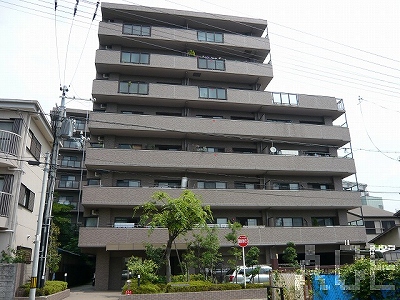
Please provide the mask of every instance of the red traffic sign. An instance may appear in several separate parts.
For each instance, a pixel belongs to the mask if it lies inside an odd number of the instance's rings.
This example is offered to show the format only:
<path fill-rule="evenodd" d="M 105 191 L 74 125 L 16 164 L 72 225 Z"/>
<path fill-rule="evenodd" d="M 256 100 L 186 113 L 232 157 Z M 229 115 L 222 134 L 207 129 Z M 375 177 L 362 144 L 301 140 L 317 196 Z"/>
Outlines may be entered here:
<path fill-rule="evenodd" d="M 240 235 L 238 238 L 238 245 L 241 247 L 246 247 L 248 244 L 248 240 L 247 236 L 243 235 Z"/>

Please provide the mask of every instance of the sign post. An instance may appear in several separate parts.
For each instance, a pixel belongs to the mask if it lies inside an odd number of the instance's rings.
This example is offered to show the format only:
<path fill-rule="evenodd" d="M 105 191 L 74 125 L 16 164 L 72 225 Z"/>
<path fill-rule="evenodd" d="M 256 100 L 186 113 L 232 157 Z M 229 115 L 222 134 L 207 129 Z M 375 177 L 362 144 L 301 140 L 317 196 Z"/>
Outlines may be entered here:
<path fill-rule="evenodd" d="M 248 239 L 246 235 L 240 235 L 238 238 L 238 244 L 241 248 L 242 246 L 242 254 L 243 266 L 244 286 L 246 289 L 246 273 L 245 258 L 245 254 L 244 249 L 248 244 Z"/>

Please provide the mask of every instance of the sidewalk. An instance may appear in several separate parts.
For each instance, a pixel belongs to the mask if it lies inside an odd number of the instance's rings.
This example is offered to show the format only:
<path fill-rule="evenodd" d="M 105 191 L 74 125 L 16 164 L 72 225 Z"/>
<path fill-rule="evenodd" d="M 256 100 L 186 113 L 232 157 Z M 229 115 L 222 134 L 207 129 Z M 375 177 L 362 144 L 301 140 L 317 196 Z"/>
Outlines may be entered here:
<path fill-rule="evenodd" d="M 64 299 L 71 300 L 118 300 L 120 295 L 121 295 L 121 292 L 117 291 L 95 291 L 94 287 L 91 285 L 82 285 L 84 286 L 74 287 L 70 289 L 70 296 Z"/>

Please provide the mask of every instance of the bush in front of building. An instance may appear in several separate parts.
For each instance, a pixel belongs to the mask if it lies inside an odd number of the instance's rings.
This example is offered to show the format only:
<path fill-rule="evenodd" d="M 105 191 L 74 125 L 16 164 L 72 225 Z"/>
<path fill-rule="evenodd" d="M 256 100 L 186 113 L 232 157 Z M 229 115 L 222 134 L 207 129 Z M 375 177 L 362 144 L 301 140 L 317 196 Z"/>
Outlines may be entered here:
<path fill-rule="evenodd" d="M 68 286 L 67 287 L 67 282 L 61 281 L 46 281 L 43 287 L 41 288 L 37 288 L 36 291 L 36 296 L 46 296 L 50 295 L 66 290 Z M 25 284 L 22 287 L 24 290 L 23 296 L 25 297 L 29 296 L 30 290 L 30 284 L 29 282 Z"/>
<path fill-rule="evenodd" d="M 122 294 L 127 294 L 127 290 L 130 290 L 132 294 L 149 294 L 164 293 L 165 291 L 165 284 L 163 285 L 148 283 L 142 284 L 141 283 L 139 287 L 136 283 L 130 282 L 132 283 L 125 283 L 125 284 L 122 289 Z"/>

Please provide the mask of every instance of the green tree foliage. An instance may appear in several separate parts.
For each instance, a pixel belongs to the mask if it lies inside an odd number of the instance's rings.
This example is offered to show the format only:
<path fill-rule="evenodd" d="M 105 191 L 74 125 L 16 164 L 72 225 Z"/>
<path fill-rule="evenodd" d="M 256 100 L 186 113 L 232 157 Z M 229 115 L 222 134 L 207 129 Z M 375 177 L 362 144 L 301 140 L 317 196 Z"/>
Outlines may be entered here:
<path fill-rule="evenodd" d="M 152 245 L 153 244 L 146 244 L 145 247 L 146 258 L 153 261 L 157 266 L 157 268 L 156 272 L 163 266 L 165 265 L 165 248 L 159 247 L 157 248 Z"/>
<path fill-rule="evenodd" d="M 283 250 L 283 254 L 282 258 L 284 262 L 293 265 L 291 266 L 296 266 L 298 265 L 297 256 L 297 252 L 295 246 L 296 245 L 292 242 L 288 242 L 284 251 Z"/>
<path fill-rule="evenodd" d="M 170 260 L 172 245 L 175 240 L 180 236 L 195 228 L 203 228 L 207 226 L 207 221 L 212 219 L 212 214 L 209 206 L 203 206 L 201 201 L 191 190 L 186 190 L 177 198 L 173 198 L 164 192 L 157 192 L 153 194 L 152 200 L 139 207 L 135 207 L 135 215 L 139 210 L 141 211 L 140 222 L 143 225 L 150 226 L 150 233 L 157 227 L 163 227 L 168 229 L 168 239 L 166 243 L 166 249 L 165 253 L 166 263 L 166 277 L 167 283 L 171 282 L 171 265 Z"/>
<path fill-rule="evenodd" d="M 253 266 L 258 264 L 259 254 L 260 256 L 260 250 L 258 247 L 254 246 L 252 246 L 247 252 L 245 256 L 246 265 L 249 266 Z"/>
<path fill-rule="evenodd" d="M 384 261 L 378 261 L 367 259 L 358 259 L 353 264 L 340 267 L 340 278 L 347 287 L 346 290 L 352 295 L 352 299 L 363 300 L 376 299 L 374 300 L 387 299 L 400 299 L 400 260 L 393 264 L 390 264 Z M 394 288 L 394 291 L 389 289 Z"/>
<path fill-rule="evenodd" d="M 206 277 L 208 275 L 206 270 L 208 269 L 211 273 L 212 277 L 217 263 L 222 262 L 222 255 L 223 254 L 219 253 L 220 247 L 219 241 L 215 227 L 211 228 L 205 227 L 200 234 L 193 234 L 194 239 L 189 243 L 187 251 L 184 256 L 184 260 L 188 265 L 197 269 Z"/>
<path fill-rule="evenodd" d="M 158 278 L 156 274 L 156 271 L 158 267 L 156 263 L 151 260 L 147 260 L 147 259 L 142 261 L 139 257 L 131 256 L 133 257 L 130 257 L 127 263 L 128 270 L 131 272 L 134 277 L 136 277 L 140 274 L 140 279 L 144 284 L 149 282 L 151 283 L 156 282 Z"/>
<path fill-rule="evenodd" d="M 237 247 L 238 245 L 238 240 L 239 231 L 241 230 L 242 226 L 240 223 L 236 222 L 233 223 L 229 222 L 229 227 L 230 231 L 229 233 L 225 235 L 225 239 L 229 242 L 233 243 L 231 247 L 228 251 L 229 254 L 233 256 L 233 258 L 228 260 L 228 265 L 232 268 L 236 268 L 237 264 L 238 265 L 242 255 L 242 251 L 241 248 Z"/>
<path fill-rule="evenodd" d="M 9 247 L 8 246 L 7 250 L 2 250 L 1 253 L 0 259 L 0 263 L 26 263 L 26 254 L 24 250 L 12 249 Z"/>
<path fill-rule="evenodd" d="M 47 255 L 46 266 L 49 270 L 49 274 L 52 273 L 57 272 L 59 268 L 59 264 L 61 260 L 61 256 L 58 252 L 58 248 L 60 244 L 58 241 L 58 237 L 60 233 L 60 230 L 56 224 L 52 224 L 50 228 L 49 242 L 48 247 Z"/>

